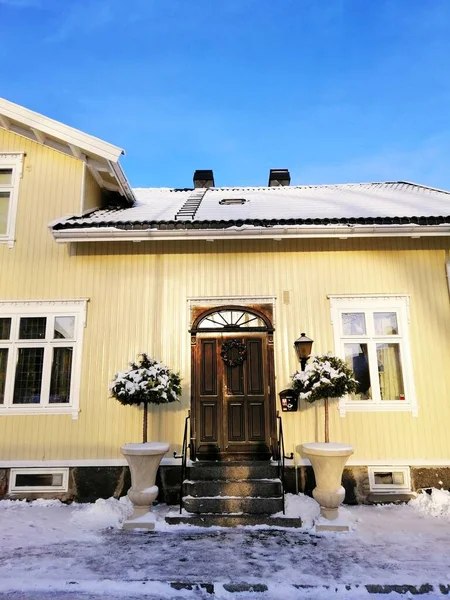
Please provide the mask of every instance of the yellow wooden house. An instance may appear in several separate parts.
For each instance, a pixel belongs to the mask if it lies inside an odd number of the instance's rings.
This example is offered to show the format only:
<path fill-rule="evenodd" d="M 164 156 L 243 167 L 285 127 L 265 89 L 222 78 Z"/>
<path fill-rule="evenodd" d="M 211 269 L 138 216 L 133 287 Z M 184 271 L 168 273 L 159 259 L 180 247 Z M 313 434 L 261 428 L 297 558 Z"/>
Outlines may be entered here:
<path fill-rule="evenodd" d="M 291 376 L 299 367 L 293 343 L 303 332 L 314 340 L 313 353 L 333 352 L 348 361 L 361 385 L 357 394 L 330 404 L 331 440 L 352 443 L 356 451 L 347 464 L 346 485 L 350 501 L 365 501 L 379 494 L 408 493 L 423 487 L 450 487 L 450 307 L 449 303 L 450 193 L 405 181 L 330 185 L 291 185 L 288 170 L 272 169 L 267 187 L 215 187 L 213 171 L 197 171 L 185 189 L 154 188 L 132 189 L 119 162 L 124 150 L 3 99 L 0 104 L 0 496 L 48 494 L 80 499 L 122 493 L 127 483 L 121 444 L 141 440 L 141 410 L 122 406 L 109 396 L 109 381 L 141 352 L 148 352 L 182 375 L 182 402 L 149 408 L 149 439 L 170 442 L 172 452 L 180 453 L 186 416 L 190 410 L 191 454 L 197 458 L 242 461 L 271 458 L 278 439 L 277 412 L 282 416 L 287 464 L 289 491 L 308 490 L 309 464 L 301 452 L 301 443 L 322 440 L 323 406 L 300 403 L 298 412 L 283 412 L 279 393 L 291 385 Z M 226 368 L 220 354 L 224 342 L 236 338 L 248 348 L 248 359 L 236 370 Z M 176 478 L 180 461 L 167 455 L 160 470 Z M 175 484 L 168 476 L 166 498 Z"/>

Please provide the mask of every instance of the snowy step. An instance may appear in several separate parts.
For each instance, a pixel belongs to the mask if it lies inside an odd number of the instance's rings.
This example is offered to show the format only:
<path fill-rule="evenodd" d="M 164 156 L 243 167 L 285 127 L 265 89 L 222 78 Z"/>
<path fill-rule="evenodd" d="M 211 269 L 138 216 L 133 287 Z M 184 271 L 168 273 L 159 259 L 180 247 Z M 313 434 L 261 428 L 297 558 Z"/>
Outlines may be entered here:
<path fill-rule="evenodd" d="M 185 496 L 183 499 L 183 505 L 186 511 L 200 514 L 204 513 L 227 514 L 231 513 L 260 514 L 270 515 L 282 511 L 283 507 L 283 501 L 281 497 L 270 498 L 250 497 L 201 497 Z"/>
<path fill-rule="evenodd" d="M 181 516 L 166 516 L 165 521 L 169 524 L 188 524 L 200 527 L 211 527 L 215 526 L 224 527 L 235 527 L 247 525 L 265 525 L 271 527 L 283 527 L 298 528 L 302 527 L 301 519 L 285 517 L 276 518 L 265 515 L 255 514 L 228 515 L 224 514 L 201 514 L 203 515 Z"/>
<path fill-rule="evenodd" d="M 225 496 L 256 497 L 280 497 L 282 492 L 281 483 L 280 479 L 260 479 L 256 480 L 217 480 L 205 481 L 207 480 L 187 481 L 184 482 L 184 494 L 196 497 L 214 496 L 221 497 Z"/>
<path fill-rule="evenodd" d="M 223 463 L 204 461 L 192 463 L 190 474 L 190 480 L 237 480 L 260 479 L 276 479 L 278 476 L 278 465 L 268 462 L 223 462 Z"/>

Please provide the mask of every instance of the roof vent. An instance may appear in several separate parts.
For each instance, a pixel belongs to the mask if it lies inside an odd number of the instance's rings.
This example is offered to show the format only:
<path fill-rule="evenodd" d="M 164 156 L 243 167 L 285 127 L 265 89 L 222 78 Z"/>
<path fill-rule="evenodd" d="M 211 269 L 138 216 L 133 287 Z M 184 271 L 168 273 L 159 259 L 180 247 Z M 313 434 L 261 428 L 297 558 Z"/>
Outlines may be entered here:
<path fill-rule="evenodd" d="M 224 198 L 219 201 L 220 206 L 221 205 L 241 205 L 246 204 L 247 200 L 243 198 Z"/>
<path fill-rule="evenodd" d="M 195 170 L 193 178 L 194 188 L 207 188 L 214 187 L 214 178 L 212 170 Z"/>
<path fill-rule="evenodd" d="M 268 186 L 270 187 L 285 186 L 289 186 L 290 184 L 291 177 L 288 169 L 270 169 L 269 179 Z"/>

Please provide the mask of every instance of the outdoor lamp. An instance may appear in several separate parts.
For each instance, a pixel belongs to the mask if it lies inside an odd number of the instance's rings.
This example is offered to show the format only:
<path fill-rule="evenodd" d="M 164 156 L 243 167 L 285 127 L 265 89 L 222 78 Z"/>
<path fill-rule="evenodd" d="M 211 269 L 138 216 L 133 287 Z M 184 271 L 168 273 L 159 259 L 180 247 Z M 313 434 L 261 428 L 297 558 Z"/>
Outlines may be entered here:
<path fill-rule="evenodd" d="M 301 333 L 301 335 L 294 343 L 295 350 L 298 358 L 300 362 L 302 371 L 304 371 L 308 359 L 311 353 L 312 349 L 313 341 L 311 338 L 307 337 L 305 333 Z"/>

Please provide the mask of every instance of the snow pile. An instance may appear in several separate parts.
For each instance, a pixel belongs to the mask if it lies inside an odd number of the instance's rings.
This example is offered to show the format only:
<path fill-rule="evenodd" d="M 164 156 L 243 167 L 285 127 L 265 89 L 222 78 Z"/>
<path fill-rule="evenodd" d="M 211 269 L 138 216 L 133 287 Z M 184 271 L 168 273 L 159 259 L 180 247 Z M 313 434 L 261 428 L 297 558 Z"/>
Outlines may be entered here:
<path fill-rule="evenodd" d="M 92 530 L 98 530 L 108 528 L 120 528 L 122 524 L 133 513 L 133 507 L 126 495 L 118 500 L 114 498 L 104 499 L 99 499 L 93 504 L 76 505 L 76 509 L 71 516 L 71 522 L 85 529 Z"/>
<path fill-rule="evenodd" d="M 26 500 L 0 500 L 0 509 L 11 509 L 15 510 L 19 509 L 38 508 L 45 508 L 58 507 L 63 506 L 60 500 L 54 499 L 45 499 L 42 498 L 29 502 Z"/>
<path fill-rule="evenodd" d="M 285 494 L 285 515 L 282 511 L 274 515 L 275 518 L 280 518 L 284 517 L 293 518 L 300 518 L 302 521 L 303 528 L 308 529 L 312 528 L 314 524 L 314 520 L 320 515 L 320 505 L 312 498 L 300 493 L 298 495 L 289 493 Z"/>
<path fill-rule="evenodd" d="M 413 507 L 416 510 L 427 515 L 437 517 L 443 517 L 450 521 L 450 492 L 443 489 L 432 488 L 431 494 L 424 492 L 420 493 L 416 498 L 409 501 L 409 506 Z"/>

